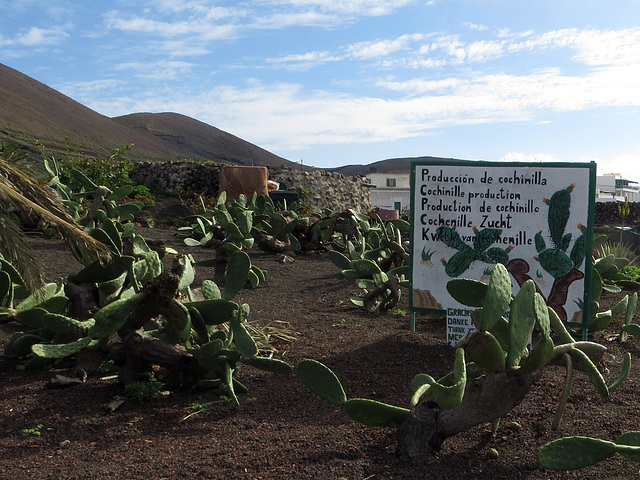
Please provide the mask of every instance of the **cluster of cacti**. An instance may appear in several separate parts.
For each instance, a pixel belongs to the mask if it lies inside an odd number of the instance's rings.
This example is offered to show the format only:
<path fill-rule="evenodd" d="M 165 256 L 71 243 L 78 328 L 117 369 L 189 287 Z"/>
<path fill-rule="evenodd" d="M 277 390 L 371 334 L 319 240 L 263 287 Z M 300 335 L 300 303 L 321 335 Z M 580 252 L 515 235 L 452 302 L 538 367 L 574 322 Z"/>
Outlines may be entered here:
<path fill-rule="evenodd" d="M 490 264 L 500 263 L 505 264 L 509 261 L 509 255 L 513 248 L 511 245 L 505 248 L 491 246 L 500 236 L 503 230 L 495 228 L 488 228 L 480 229 L 473 227 L 474 238 L 471 246 L 467 245 L 462 239 L 454 227 L 441 226 L 437 228 L 436 232 L 438 237 L 445 245 L 458 251 L 448 260 L 442 257 L 441 262 L 445 267 L 445 273 L 450 277 L 457 277 L 464 273 L 471 265 L 475 261 L 479 261 Z"/>
<path fill-rule="evenodd" d="M 68 299 L 64 294 L 63 290 L 54 283 L 47 284 L 40 291 L 32 293 L 28 292 L 20 275 L 6 260 L 1 259 L 0 279 L 2 279 L 0 306 L 0 319 L 4 322 L 13 321 L 25 328 L 14 333 L 4 347 L 4 356 L 11 358 L 26 357 L 31 355 L 33 345 L 63 342 L 77 339 L 85 329 L 85 325 L 63 315 L 67 307 Z M 43 362 L 36 358 L 29 358 L 25 364 L 25 368 L 42 366 Z"/>
<path fill-rule="evenodd" d="M 90 293 L 85 297 L 100 298 L 91 317 L 78 320 L 68 316 L 73 303 L 56 284 L 50 284 L 40 293 L 28 296 L 14 306 L 14 299 L 24 292 L 24 282 L 7 261 L 0 260 L 0 289 L 5 282 L 9 286 L 3 289 L 1 315 L 4 321 L 16 321 L 28 329 L 14 334 L 5 348 L 5 356 L 27 358 L 27 366 L 72 356 L 85 348 L 101 349 L 109 338 L 118 338 L 128 353 L 123 355 L 116 350 L 109 351 L 119 363 L 122 383 L 138 380 L 154 363 L 173 371 L 180 385 L 199 385 L 205 387 L 227 385 L 233 399 L 237 402 L 236 392 L 245 388 L 232 377 L 240 361 L 264 370 L 287 373 L 293 368 L 278 359 L 258 357 L 258 347 L 244 325 L 250 306 L 236 304 L 232 299 L 246 282 L 252 267 L 249 257 L 244 251 L 231 254 L 223 296 L 214 281 L 206 280 L 201 287 L 204 300 L 194 301 L 189 287 L 194 278 L 192 262 L 188 256 L 179 259 L 180 275 L 164 273 L 158 254 L 149 248 L 142 237 L 131 234 L 129 255 L 122 255 L 122 240 L 117 229 L 106 219 L 104 231 L 115 248 L 112 261 L 105 264 L 94 262 L 68 278 L 66 286 L 73 301 L 79 287 Z M 154 318 L 162 319 L 157 329 L 145 331 L 142 327 Z M 182 303 L 176 299 L 178 291 L 187 292 L 192 301 Z M 130 357 L 137 357 L 136 361 L 130 364 Z"/>
<path fill-rule="evenodd" d="M 621 260 L 612 255 L 608 255 L 598 259 L 594 259 L 591 274 L 591 282 L 589 295 L 591 316 L 588 331 L 590 333 L 601 331 L 609 326 L 614 316 L 618 314 L 624 314 L 625 317 L 618 338 L 626 342 L 628 334 L 640 335 L 640 330 L 637 325 L 630 323 L 637 308 L 637 292 L 630 298 L 626 295 L 610 309 L 605 311 L 599 311 L 600 299 L 603 292 L 614 293 L 620 293 L 621 289 L 612 283 L 608 282 L 604 279 L 616 274 L 611 271 L 617 270 L 616 261 Z M 577 303 L 581 305 L 582 301 Z"/>
<path fill-rule="evenodd" d="M 400 299 L 401 292 L 400 287 L 408 287 L 409 266 L 408 268 L 409 254 L 404 248 L 403 234 L 409 233 L 410 225 L 405 221 L 400 219 L 387 222 L 351 212 L 351 219 L 359 224 L 359 229 L 354 237 L 355 245 L 349 238 L 344 245 L 338 244 L 336 240 L 333 241 L 333 249 L 328 252 L 329 259 L 340 269 L 345 278 L 355 279 L 357 285 L 364 290 L 364 297 L 351 298 L 352 303 L 365 309 L 371 313 L 376 313 L 394 308 Z"/>
<path fill-rule="evenodd" d="M 43 158 L 45 171 L 51 176 L 47 184 L 56 190 L 62 201 L 72 212 L 75 220 L 85 225 L 99 215 L 98 210 L 103 211 L 102 215 L 116 221 L 131 221 L 144 205 L 140 202 L 131 201 L 127 202 L 124 201 L 132 190 L 132 186 L 124 185 L 112 191 L 103 186 L 97 185 L 78 169 L 71 169 L 71 181 L 67 184 L 62 183 L 60 170 L 55 158 Z"/>
<path fill-rule="evenodd" d="M 622 372 L 614 383 L 608 387 L 597 367 L 606 349 L 601 345 L 590 342 L 575 342 L 555 312 L 546 305 L 544 299 L 537 293 L 532 280 L 526 281 L 514 298 L 510 277 L 505 266 L 499 263 L 494 267 L 489 284 L 469 279 L 454 279 L 448 283 L 447 288 L 452 297 L 465 306 L 475 307 L 472 317 L 477 329 L 472 331 L 457 344 L 453 372 L 438 380 L 426 374 L 418 374 L 411 383 L 413 394 L 409 410 L 362 399 L 347 400 L 336 376 L 325 366 L 312 360 L 304 360 L 297 369 L 305 385 L 323 398 L 343 406 L 350 418 L 372 425 L 396 425 L 405 421 L 413 410 L 425 405 L 436 405 L 438 410 L 449 410 L 461 407 L 466 395 L 472 395 L 478 391 L 466 392 L 471 381 L 502 376 L 506 378 L 529 377 L 533 381 L 539 377 L 539 371 L 552 362 L 575 363 L 586 372 L 599 393 L 605 397 L 624 381 L 630 369 L 630 355 L 626 356 Z M 464 408 L 475 408 L 475 400 L 470 398 Z M 554 332 L 557 340 L 551 337 Z"/>
<path fill-rule="evenodd" d="M 543 467 L 548 469 L 565 471 L 578 469 L 590 466 L 612 457 L 617 453 L 634 462 L 640 462 L 640 431 L 631 431 L 622 434 L 614 442 L 583 436 L 564 437 L 548 443 L 538 450 L 538 460 Z"/>
<path fill-rule="evenodd" d="M 605 254 L 603 253 L 601 257 L 594 260 L 594 267 L 598 272 L 603 284 L 603 289 L 610 293 L 619 293 L 622 288 L 632 290 L 640 290 L 640 283 L 638 282 L 629 280 L 622 272 L 623 268 L 630 264 L 630 260 L 625 257 L 618 257 L 612 253 Z M 598 250 L 606 241 L 606 235 L 597 235 L 594 239 L 594 249 Z"/>

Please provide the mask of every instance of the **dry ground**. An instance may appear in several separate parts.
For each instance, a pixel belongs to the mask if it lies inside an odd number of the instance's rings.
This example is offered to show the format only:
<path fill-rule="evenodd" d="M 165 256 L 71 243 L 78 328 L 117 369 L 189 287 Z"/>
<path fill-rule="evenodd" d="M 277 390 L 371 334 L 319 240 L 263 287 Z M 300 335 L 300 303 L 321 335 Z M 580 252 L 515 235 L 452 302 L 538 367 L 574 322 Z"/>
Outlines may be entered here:
<path fill-rule="evenodd" d="M 600 398 L 583 374 L 578 374 L 560 431 L 549 430 L 563 383 L 563 370 L 550 367 L 525 401 L 502 422 L 516 428 L 502 427 L 493 439 L 484 425 L 447 440 L 441 453 L 421 465 L 406 465 L 395 457 L 395 430 L 362 426 L 353 422 L 338 408 L 307 392 L 296 375 L 280 376 L 243 367 L 237 376 L 250 389 L 237 407 L 225 401 L 223 390 L 197 390 L 180 391 L 146 402 L 127 401 L 115 412 L 107 413 L 107 404 L 124 393 L 116 381 L 92 376 L 82 385 L 61 389 L 49 388 L 53 372 L 37 371 L 17 372 L 15 360 L 0 358 L 0 473 L 2 479 L 199 479 L 325 480 L 474 479 L 508 480 L 525 479 L 636 479 L 639 466 L 619 456 L 573 474 L 542 470 L 535 459 L 538 448 L 552 439 L 568 435 L 586 435 L 612 440 L 625 431 L 639 429 L 637 400 L 640 377 L 638 361 L 638 338 L 622 344 L 595 337 L 609 346 L 607 380 L 610 384 L 618 373 L 622 356 L 629 350 L 634 356 L 631 378 L 608 399 Z M 314 358 L 327 364 L 338 374 L 349 397 L 365 397 L 402 406 L 409 405 L 411 377 L 423 371 L 437 377 L 451 370 L 454 351 L 446 345 L 444 321 L 418 315 L 417 333 L 410 333 L 408 317 L 396 318 L 390 314 L 369 317 L 347 300 L 360 292 L 353 282 L 344 279 L 323 252 L 299 255 L 293 263 L 279 263 L 271 254 L 252 252 L 253 262 L 268 271 L 268 281 L 258 289 L 242 291 L 240 301 L 251 304 L 250 320 L 290 326 L 297 334 L 293 342 L 275 341 L 277 356 L 295 365 L 304 358 Z M 32 242 L 51 279 L 77 271 L 79 267 L 61 243 L 37 238 Z M 187 250 L 171 228 L 139 229 L 144 238 L 163 240 L 183 251 Z M 5 324 L 0 331 L 0 347 L 16 327 Z M 212 402 L 206 411 L 190 416 L 194 404 Z M 188 249 L 198 260 L 212 256 L 204 249 Z M 22 431 L 42 425 L 40 436 L 26 436 Z M 494 460 L 486 454 L 488 448 L 495 448 L 500 456 Z M 200 268 L 199 281 L 212 273 Z"/>

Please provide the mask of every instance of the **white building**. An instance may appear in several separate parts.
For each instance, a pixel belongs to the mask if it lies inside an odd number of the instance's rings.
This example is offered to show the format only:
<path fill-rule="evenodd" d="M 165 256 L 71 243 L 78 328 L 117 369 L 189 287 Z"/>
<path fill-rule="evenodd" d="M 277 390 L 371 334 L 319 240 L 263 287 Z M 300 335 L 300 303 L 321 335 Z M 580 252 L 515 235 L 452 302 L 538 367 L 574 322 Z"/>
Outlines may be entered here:
<path fill-rule="evenodd" d="M 636 202 L 640 201 L 640 189 L 637 182 L 621 178 L 621 174 L 615 173 L 597 176 L 596 180 L 596 202 L 619 201 L 623 202 L 627 200 L 630 202 Z"/>
<path fill-rule="evenodd" d="M 384 173 L 371 173 L 367 174 L 368 181 L 373 187 L 370 192 L 372 208 L 376 208 L 401 211 L 410 209 L 410 174 L 405 172 L 386 172 Z"/>

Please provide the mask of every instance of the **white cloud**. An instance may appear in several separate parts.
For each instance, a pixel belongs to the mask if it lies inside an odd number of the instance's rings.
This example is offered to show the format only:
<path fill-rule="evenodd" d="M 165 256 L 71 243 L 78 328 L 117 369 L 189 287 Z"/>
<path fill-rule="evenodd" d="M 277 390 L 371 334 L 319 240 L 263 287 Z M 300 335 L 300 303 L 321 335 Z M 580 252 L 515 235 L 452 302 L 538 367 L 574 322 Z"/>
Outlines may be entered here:
<path fill-rule="evenodd" d="M 366 60 L 388 56 L 402 50 L 408 48 L 411 43 L 422 40 L 425 36 L 421 34 L 407 34 L 392 39 L 360 42 L 349 45 L 345 48 L 348 57 L 353 59 Z"/>
<path fill-rule="evenodd" d="M 584 161 L 595 161 L 597 165 L 597 174 L 600 175 L 611 173 L 619 173 L 626 179 L 638 182 L 640 182 L 640 148 L 635 149 L 609 157 L 603 158 L 594 157 L 585 158 Z"/>
<path fill-rule="evenodd" d="M 503 157 L 497 160 L 512 162 L 559 162 L 560 160 L 555 155 L 551 154 L 543 153 L 527 154 L 520 152 L 507 152 Z"/>
<path fill-rule="evenodd" d="M 403 7 L 417 2 L 414 0 L 351 0 L 347 1 L 343 0 L 264 0 L 257 3 L 273 6 L 288 6 L 300 8 L 310 8 L 317 9 L 324 12 L 331 12 L 345 14 L 351 14 L 367 16 L 377 16 L 388 15 Z"/>
<path fill-rule="evenodd" d="M 462 24 L 471 30 L 480 31 L 485 31 L 489 29 L 490 28 L 485 25 L 472 23 L 468 22 L 465 22 Z"/>
<path fill-rule="evenodd" d="M 70 36 L 61 27 L 46 29 L 36 27 L 32 27 L 24 33 L 21 33 L 12 38 L 0 36 L 0 46 L 10 46 L 33 47 L 48 45 L 55 45 L 60 43 Z"/>

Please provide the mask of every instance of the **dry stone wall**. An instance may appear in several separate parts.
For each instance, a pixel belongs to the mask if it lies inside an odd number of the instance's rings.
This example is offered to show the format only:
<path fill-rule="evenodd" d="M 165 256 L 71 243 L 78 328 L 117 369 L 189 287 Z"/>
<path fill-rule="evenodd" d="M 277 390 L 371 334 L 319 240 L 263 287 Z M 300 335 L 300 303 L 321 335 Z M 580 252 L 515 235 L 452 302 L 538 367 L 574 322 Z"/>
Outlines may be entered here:
<path fill-rule="evenodd" d="M 636 202 L 629 202 L 629 216 L 623 217 L 618 210 L 619 202 L 598 202 L 595 204 L 594 219 L 595 225 L 630 226 L 640 226 L 640 203 Z"/>
<path fill-rule="evenodd" d="M 218 195 L 219 169 L 217 165 L 192 162 L 140 162 L 130 173 L 130 178 L 135 182 L 145 186 L 156 192 L 166 192 L 174 194 L 185 193 L 193 193 L 209 195 Z"/>
<path fill-rule="evenodd" d="M 303 196 L 313 207 L 315 211 L 322 211 L 326 208 L 332 209 L 337 208 L 351 208 L 360 212 L 365 212 L 371 209 L 370 188 L 365 185 L 360 177 L 347 176 L 334 172 L 329 172 L 322 170 L 314 170 L 310 171 L 279 167 L 270 169 L 270 179 L 279 183 L 282 190 L 296 190 L 300 192 L 304 192 Z"/>
<path fill-rule="evenodd" d="M 269 168 L 269 179 L 281 184 L 283 190 L 297 191 L 303 195 L 303 199 L 311 205 L 314 210 L 320 212 L 327 208 L 351 208 L 360 212 L 365 212 L 371 209 L 370 190 L 359 177 L 346 176 L 338 173 L 321 170 L 300 170 L 283 167 Z M 155 191 L 177 194 L 182 193 L 192 193 L 210 195 L 218 195 L 219 169 L 217 165 L 192 162 L 165 162 L 161 163 L 141 162 L 129 173 L 132 180 Z"/>

